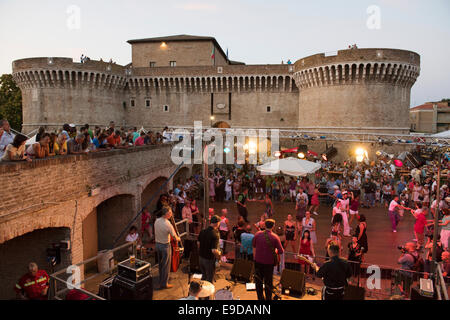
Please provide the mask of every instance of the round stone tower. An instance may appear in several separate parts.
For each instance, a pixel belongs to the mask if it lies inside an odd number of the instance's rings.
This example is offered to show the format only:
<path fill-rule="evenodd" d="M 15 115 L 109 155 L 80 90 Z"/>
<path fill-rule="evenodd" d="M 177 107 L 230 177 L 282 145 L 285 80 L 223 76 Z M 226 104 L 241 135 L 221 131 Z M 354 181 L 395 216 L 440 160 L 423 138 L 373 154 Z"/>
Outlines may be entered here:
<path fill-rule="evenodd" d="M 121 125 L 124 119 L 123 105 L 125 101 L 125 93 L 127 69 L 119 65 L 92 60 L 84 63 L 74 63 L 71 58 L 31 58 L 13 61 L 13 78 L 21 90 L 23 102 L 23 132 L 27 133 L 41 126 L 51 129 L 60 129 L 64 123 L 72 123 L 83 126 L 86 122 L 92 126 L 97 125 L 103 126 L 112 120 Z"/>
<path fill-rule="evenodd" d="M 410 91 L 420 72 L 420 56 L 416 53 L 409 51 L 394 49 L 351 49 L 339 51 L 335 54 L 318 54 L 301 59 L 295 63 L 294 78 L 300 90 L 299 101 L 299 128 L 306 131 L 335 132 L 352 132 L 389 133 L 398 134 L 409 133 L 409 121 Z"/>

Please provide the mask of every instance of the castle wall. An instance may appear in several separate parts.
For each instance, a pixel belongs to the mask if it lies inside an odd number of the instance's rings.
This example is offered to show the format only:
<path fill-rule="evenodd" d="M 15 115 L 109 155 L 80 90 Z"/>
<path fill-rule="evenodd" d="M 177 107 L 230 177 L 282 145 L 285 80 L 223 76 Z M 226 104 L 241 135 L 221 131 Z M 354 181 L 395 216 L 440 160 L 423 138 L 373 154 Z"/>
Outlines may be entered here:
<path fill-rule="evenodd" d="M 337 131 L 379 131 L 387 133 L 409 132 L 409 98 L 410 90 L 402 87 L 389 84 L 361 84 L 359 85 L 346 85 L 330 86 L 325 89 L 316 87 L 301 91 L 299 99 L 299 127 L 303 129 L 312 130 Z"/>
<path fill-rule="evenodd" d="M 170 61 L 176 61 L 177 67 L 188 66 L 210 66 L 214 65 L 214 59 L 211 58 L 212 50 L 214 45 L 212 41 L 179 41 L 173 42 L 167 41 L 165 47 L 161 47 L 161 42 L 132 43 L 132 60 L 133 68 L 141 68 L 150 67 L 150 62 L 155 62 L 155 67 L 170 67 Z M 215 55 L 215 65 L 226 65 L 227 61 L 216 46 Z"/>
<path fill-rule="evenodd" d="M 99 125 L 103 126 L 112 120 L 119 124 L 124 124 L 123 102 L 127 100 L 125 93 L 125 73 L 123 67 L 103 62 L 91 61 L 83 64 L 79 63 L 73 63 L 72 59 L 62 58 L 34 58 L 15 61 L 13 65 L 13 75 L 16 82 L 21 89 L 23 97 L 23 132 L 29 132 L 43 125 L 48 129 L 60 129 L 64 123 Z"/>
<path fill-rule="evenodd" d="M 299 128 L 326 132 L 339 131 L 394 133 L 402 134 L 408 133 L 410 128 L 409 119 L 410 91 L 420 72 L 420 56 L 413 52 L 394 49 L 353 49 L 339 51 L 334 55 L 319 54 L 301 59 L 295 63 L 295 73 L 294 77 L 300 90 L 299 107 Z"/>

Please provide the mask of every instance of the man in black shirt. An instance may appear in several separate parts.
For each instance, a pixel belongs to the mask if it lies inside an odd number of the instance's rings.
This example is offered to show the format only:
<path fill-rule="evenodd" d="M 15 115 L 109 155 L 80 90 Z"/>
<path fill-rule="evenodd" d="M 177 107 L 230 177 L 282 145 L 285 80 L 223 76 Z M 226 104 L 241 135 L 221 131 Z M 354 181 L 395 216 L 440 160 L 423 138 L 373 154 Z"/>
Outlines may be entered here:
<path fill-rule="evenodd" d="M 248 188 L 244 186 L 243 193 L 239 194 L 238 198 L 236 202 L 238 211 L 240 216 L 242 216 L 245 222 L 247 223 L 249 222 L 247 218 L 248 214 L 248 212 L 245 204 L 247 199 L 248 199 Z"/>
<path fill-rule="evenodd" d="M 325 263 L 320 269 L 316 267 L 317 275 L 318 277 L 323 278 L 324 285 L 322 293 L 322 299 L 327 300 L 342 300 L 344 295 L 345 286 L 347 286 L 347 279 L 351 277 L 352 273 L 350 266 L 347 262 L 339 257 L 339 246 L 335 245 L 330 245 L 327 250 L 330 257 L 330 260 Z"/>
<path fill-rule="evenodd" d="M 200 244 L 199 253 L 199 262 L 201 271 L 203 276 L 202 279 L 208 281 L 212 283 L 214 279 L 215 268 L 215 264 L 216 260 L 220 258 L 221 253 L 219 249 L 219 243 L 220 235 L 218 230 L 220 222 L 220 217 L 215 215 L 211 217 L 211 218 L 209 227 L 201 231 L 199 235 L 198 240 Z"/>

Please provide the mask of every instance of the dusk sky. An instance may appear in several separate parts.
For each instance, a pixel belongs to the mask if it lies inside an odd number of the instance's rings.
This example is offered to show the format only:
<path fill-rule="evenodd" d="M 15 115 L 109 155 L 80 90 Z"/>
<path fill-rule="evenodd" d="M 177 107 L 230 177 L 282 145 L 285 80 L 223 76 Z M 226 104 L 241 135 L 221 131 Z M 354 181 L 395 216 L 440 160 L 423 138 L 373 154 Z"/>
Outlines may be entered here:
<path fill-rule="evenodd" d="M 0 74 L 11 73 L 12 60 L 37 56 L 60 57 L 71 57 L 78 61 L 82 53 L 93 59 L 113 60 L 122 65 L 131 62 L 131 46 L 125 41 L 132 39 L 181 34 L 212 36 L 216 38 L 224 50 L 229 50 L 229 58 L 251 64 L 277 64 L 290 58 L 293 62 L 303 57 L 317 53 L 334 51 L 347 48 L 349 44 L 356 44 L 361 48 L 395 48 L 411 50 L 421 55 L 421 74 L 412 89 L 411 106 L 450 97 L 450 0 L 364 0 L 324 1 L 274 0 L 267 1 L 255 0 L 229 0 L 225 1 L 177 0 L 154 1 L 134 0 L 123 1 L 109 0 L 72 1 L 24 0 L 0 0 L 0 39 L 2 46 L 0 53 Z"/>

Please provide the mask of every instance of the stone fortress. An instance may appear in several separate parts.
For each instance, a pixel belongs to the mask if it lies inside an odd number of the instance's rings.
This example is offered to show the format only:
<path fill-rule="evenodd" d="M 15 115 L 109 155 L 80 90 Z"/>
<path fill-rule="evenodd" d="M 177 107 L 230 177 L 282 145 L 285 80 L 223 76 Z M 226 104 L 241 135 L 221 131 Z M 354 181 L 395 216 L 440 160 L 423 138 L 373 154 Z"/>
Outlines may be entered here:
<path fill-rule="evenodd" d="M 414 52 L 395 49 L 357 49 L 341 50 L 333 54 L 318 54 L 301 59 L 294 64 L 262 65 L 251 65 L 229 60 L 215 38 L 183 35 L 127 41 L 132 46 L 132 62 L 125 66 L 93 60 L 83 63 L 73 62 L 72 58 L 32 58 L 13 61 L 13 77 L 23 94 L 23 131 L 27 133 L 43 125 L 50 129 L 60 128 L 65 123 L 98 125 L 103 127 L 113 120 L 119 125 L 159 129 L 165 126 L 182 127 L 192 127 L 195 121 L 202 121 L 204 126 L 297 129 L 308 131 L 333 132 L 358 132 L 409 134 L 410 91 L 420 72 L 420 56 Z"/>

